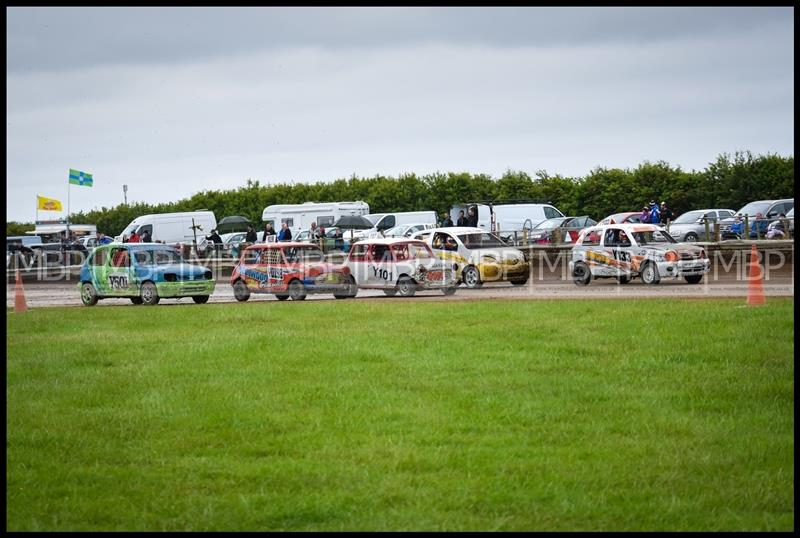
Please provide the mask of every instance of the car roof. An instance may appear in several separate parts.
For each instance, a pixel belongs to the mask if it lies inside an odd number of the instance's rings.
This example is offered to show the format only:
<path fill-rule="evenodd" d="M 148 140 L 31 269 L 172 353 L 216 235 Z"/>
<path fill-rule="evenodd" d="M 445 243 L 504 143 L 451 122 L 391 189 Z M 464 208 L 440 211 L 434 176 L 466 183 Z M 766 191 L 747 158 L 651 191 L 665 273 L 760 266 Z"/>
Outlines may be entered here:
<path fill-rule="evenodd" d="M 645 231 L 660 230 L 664 229 L 664 226 L 655 224 L 643 223 L 618 223 L 614 224 L 598 224 L 584 229 L 584 231 L 588 231 L 597 230 L 601 231 L 610 228 L 617 228 L 626 231 Z"/>
<path fill-rule="evenodd" d="M 364 239 L 355 244 L 384 244 L 388 245 L 402 243 L 415 242 L 424 243 L 422 240 L 409 237 L 404 237 L 400 238 L 374 238 Z"/>

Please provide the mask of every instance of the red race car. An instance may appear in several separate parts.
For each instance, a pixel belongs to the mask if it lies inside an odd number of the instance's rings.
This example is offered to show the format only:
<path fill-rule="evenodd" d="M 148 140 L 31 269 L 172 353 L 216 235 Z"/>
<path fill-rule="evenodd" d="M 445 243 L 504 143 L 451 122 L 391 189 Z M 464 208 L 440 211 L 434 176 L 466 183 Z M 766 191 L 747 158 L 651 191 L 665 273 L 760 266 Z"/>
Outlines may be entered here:
<path fill-rule="evenodd" d="M 252 245 L 245 249 L 238 263 L 234 268 L 230 281 L 233 288 L 235 298 L 240 302 L 247 301 L 252 293 L 272 293 L 280 300 L 292 299 L 297 301 L 305 299 L 308 293 L 332 293 L 338 299 L 355 297 L 357 290 L 356 282 L 347 267 L 326 262 L 323 252 L 313 244 L 297 242 L 281 242 Z"/>

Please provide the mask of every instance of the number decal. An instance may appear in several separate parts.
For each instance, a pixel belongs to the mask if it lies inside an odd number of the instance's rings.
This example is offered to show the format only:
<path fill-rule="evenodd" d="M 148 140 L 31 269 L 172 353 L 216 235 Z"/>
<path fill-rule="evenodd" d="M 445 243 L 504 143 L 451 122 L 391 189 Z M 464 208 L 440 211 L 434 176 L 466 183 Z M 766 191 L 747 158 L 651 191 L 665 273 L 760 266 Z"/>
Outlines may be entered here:
<path fill-rule="evenodd" d="M 116 290 L 129 288 L 128 276 L 124 274 L 119 274 L 117 275 L 109 275 L 108 278 L 110 288 Z"/>
<path fill-rule="evenodd" d="M 385 281 L 393 282 L 393 273 L 385 269 L 381 269 L 377 266 L 373 266 L 372 269 L 374 273 L 374 278 L 380 278 Z"/>

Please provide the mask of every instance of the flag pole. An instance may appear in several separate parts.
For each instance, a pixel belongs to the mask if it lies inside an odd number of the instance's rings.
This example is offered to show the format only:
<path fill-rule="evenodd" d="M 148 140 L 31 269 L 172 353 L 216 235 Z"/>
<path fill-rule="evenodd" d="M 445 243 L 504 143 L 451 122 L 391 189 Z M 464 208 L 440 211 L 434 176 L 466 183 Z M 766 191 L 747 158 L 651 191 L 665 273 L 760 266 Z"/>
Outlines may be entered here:
<path fill-rule="evenodd" d="M 66 217 L 66 230 L 67 240 L 69 240 L 70 234 L 70 226 L 69 228 L 70 221 L 69 217 L 70 209 L 70 191 L 71 183 L 68 182 L 68 207 Z"/>

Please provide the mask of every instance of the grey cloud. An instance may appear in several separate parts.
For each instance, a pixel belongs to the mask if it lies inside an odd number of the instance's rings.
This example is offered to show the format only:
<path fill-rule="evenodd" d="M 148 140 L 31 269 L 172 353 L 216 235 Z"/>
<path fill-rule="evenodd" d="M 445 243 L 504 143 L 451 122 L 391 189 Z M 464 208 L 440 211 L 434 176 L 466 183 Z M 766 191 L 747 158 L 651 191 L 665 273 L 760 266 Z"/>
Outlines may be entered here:
<path fill-rule="evenodd" d="M 399 47 L 414 44 L 447 44 L 487 46 L 532 46 L 551 47 L 609 43 L 643 43 L 694 36 L 736 35 L 764 27 L 793 28 L 793 10 L 789 8 L 479 8 L 207 8 L 7 8 L 8 71 L 12 72 L 71 69 L 101 64 L 168 63 L 300 47 L 347 49 Z"/>

